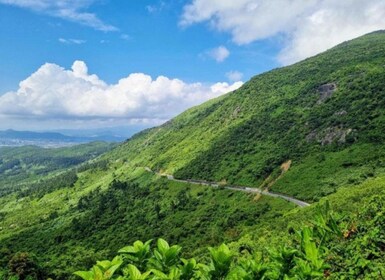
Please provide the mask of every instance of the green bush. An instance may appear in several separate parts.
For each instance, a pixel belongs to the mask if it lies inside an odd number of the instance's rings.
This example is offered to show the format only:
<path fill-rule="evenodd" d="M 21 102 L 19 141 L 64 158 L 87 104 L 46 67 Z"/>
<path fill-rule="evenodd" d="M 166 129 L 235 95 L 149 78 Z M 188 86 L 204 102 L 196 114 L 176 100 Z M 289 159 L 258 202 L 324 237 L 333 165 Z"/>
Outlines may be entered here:
<path fill-rule="evenodd" d="M 151 249 L 152 240 L 143 243 L 137 240 L 132 246 L 123 247 L 112 261 L 97 262 L 89 271 L 81 271 L 74 273 L 85 280 L 103 280 L 114 279 L 118 280 L 165 279 L 175 280 L 184 279 L 201 279 L 214 280 L 225 279 L 229 280 L 244 279 L 269 279 L 273 280 L 295 279 L 308 280 L 329 278 L 334 279 L 381 279 L 381 275 L 385 275 L 384 261 L 385 247 L 385 217 L 384 196 L 378 196 L 371 200 L 361 214 L 347 218 L 339 217 L 331 211 L 328 202 L 318 207 L 315 215 L 309 225 L 297 231 L 289 244 L 270 250 L 268 255 L 263 258 L 251 254 L 243 256 L 231 250 L 224 244 L 214 248 L 209 248 L 209 260 L 205 263 L 198 263 L 195 258 L 187 260 L 180 257 L 181 246 L 170 246 L 164 239 L 158 239 L 155 247 Z M 356 226 L 358 218 L 360 226 Z"/>

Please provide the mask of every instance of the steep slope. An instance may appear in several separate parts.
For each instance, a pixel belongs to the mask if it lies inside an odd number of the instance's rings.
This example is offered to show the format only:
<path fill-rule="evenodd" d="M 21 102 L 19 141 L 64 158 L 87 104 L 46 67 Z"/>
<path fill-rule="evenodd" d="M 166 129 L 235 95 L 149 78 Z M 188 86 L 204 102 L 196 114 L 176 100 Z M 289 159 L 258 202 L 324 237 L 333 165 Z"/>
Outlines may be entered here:
<path fill-rule="evenodd" d="M 335 191 L 338 186 L 351 183 L 360 178 L 374 174 L 377 167 L 383 167 L 382 158 L 385 122 L 385 91 L 384 87 L 385 73 L 385 32 L 379 31 L 342 44 L 324 53 L 291 66 L 274 70 L 253 78 L 237 91 L 189 110 L 162 126 L 140 133 L 116 150 L 116 156 L 124 158 L 139 166 L 148 166 L 154 169 L 173 174 L 178 178 L 191 178 L 247 185 L 256 187 L 261 185 L 270 175 L 276 176 L 282 163 L 292 160 L 291 168 L 284 177 L 270 187 L 274 190 L 312 201 Z M 326 172 L 310 172 L 309 166 Z M 297 179 L 299 174 L 305 175 L 301 184 Z M 352 160 L 351 153 L 358 157 Z M 335 183 L 335 173 L 339 177 Z"/>

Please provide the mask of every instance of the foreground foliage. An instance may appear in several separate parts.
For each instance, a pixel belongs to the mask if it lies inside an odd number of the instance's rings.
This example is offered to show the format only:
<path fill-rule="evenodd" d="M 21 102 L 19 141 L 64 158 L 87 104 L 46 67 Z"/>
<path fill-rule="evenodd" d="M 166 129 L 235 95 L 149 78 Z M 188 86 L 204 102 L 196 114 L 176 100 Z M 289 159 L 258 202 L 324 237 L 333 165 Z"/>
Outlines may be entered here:
<path fill-rule="evenodd" d="M 384 259 L 385 251 L 385 210 L 383 202 L 384 197 L 374 197 L 360 216 L 348 219 L 338 218 L 330 211 L 329 203 L 319 207 L 312 223 L 295 233 L 290 243 L 270 251 L 266 257 L 262 258 L 252 254 L 242 255 L 232 251 L 224 244 L 216 248 L 209 248 L 210 255 L 208 261 L 204 263 L 198 263 L 195 258 L 185 259 L 180 257 L 181 247 L 177 245 L 170 246 L 164 239 L 158 239 L 155 247 L 151 249 L 152 239 L 146 242 L 136 241 L 133 245 L 122 248 L 117 256 L 111 261 L 100 261 L 88 271 L 79 271 L 74 273 L 85 280 L 106 280 L 110 279 L 125 280 L 164 279 L 287 279 L 382 279 L 385 275 Z"/>
<path fill-rule="evenodd" d="M 189 185 L 177 182 L 170 182 L 163 178 L 158 179 L 151 174 L 145 173 L 148 178 L 146 182 L 125 181 L 114 178 L 106 189 L 99 187 L 83 195 L 71 207 L 67 201 L 71 201 L 71 192 L 78 197 L 83 187 L 77 183 L 73 186 L 62 189 L 69 198 L 62 205 L 70 208 L 67 214 L 61 214 L 60 209 L 52 212 L 34 226 L 1 241 L 0 248 L 8 249 L 12 255 L 19 251 L 26 251 L 37 255 L 44 268 L 55 279 L 66 280 L 71 278 L 72 271 L 80 268 L 85 269 L 101 257 L 112 257 L 119 248 L 136 240 L 144 240 L 161 237 L 184 246 L 183 257 L 188 258 L 195 254 L 204 255 L 206 246 L 215 246 L 224 242 L 234 242 L 249 228 L 265 228 L 274 229 L 268 224 L 271 217 L 281 217 L 296 206 L 288 202 L 268 197 L 261 198 L 258 202 L 254 201 L 254 196 L 244 193 Z M 35 212 L 40 210 L 31 203 Z M 47 199 L 37 197 L 38 202 Z M 276 221 L 276 226 L 280 228 L 280 223 Z M 79 181 L 86 176 L 81 174 Z"/>

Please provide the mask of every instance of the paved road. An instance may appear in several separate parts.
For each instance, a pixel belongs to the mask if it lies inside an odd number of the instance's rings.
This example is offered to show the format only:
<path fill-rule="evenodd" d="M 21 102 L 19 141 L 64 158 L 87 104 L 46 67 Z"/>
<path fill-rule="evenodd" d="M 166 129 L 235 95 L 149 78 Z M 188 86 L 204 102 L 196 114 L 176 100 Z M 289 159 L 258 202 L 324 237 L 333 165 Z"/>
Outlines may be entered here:
<path fill-rule="evenodd" d="M 271 192 L 267 191 L 264 191 L 258 188 L 254 188 L 237 186 L 230 186 L 225 188 L 233 190 L 248 192 L 251 193 L 259 193 L 263 195 L 267 195 L 268 196 L 281 198 L 288 201 L 293 203 L 301 207 L 305 207 L 310 205 L 309 203 L 302 201 L 292 197 L 281 194 Z"/>
<path fill-rule="evenodd" d="M 289 196 L 268 191 L 264 191 L 258 188 L 253 188 L 242 186 L 224 186 L 225 189 L 250 193 L 257 193 L 268 196 L 273 197 L 281 198 L 297 205 L 300 207 L 305 207 L 311 205 L 308 203 Z M 145 167 L 145 170 L 167 178 L 169 180 L 186 183 L 193 184 L 208 186 L 213 187 L 219 187 L 219 184 L 215 182 L 211 182 L 202 180 L 195 180 L 189 179 L 185 180 L 181 179 L 175 179 L 173 175 L 159 173 L 152 170 L 148 167 Z"/>

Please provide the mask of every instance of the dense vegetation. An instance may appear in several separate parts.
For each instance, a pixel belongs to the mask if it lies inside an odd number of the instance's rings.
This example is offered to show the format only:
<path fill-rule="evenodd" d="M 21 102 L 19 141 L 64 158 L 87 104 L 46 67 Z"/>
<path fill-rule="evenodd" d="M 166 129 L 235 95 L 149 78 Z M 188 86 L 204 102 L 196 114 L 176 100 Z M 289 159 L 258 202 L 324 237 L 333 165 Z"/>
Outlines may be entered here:
<path fill-rule="evenodd" d="M 317 56 L 291 66 L 271 71 L 255 77 L 238 90 L 189 110 L 164 125 L 141 132 L 112 150 L 96 158 L 102 151 L 94 153 L 95 147 L 83 153 L 71 148 L 46 158 L 39 150 L 4 150 L 0 159 L 0 206 L 0 279 L 81 279 L 170 279 L 213 279 L 302 279 L 380 279 L 384 278 L 385 257 L 384 213 L 385 161 L 384 137 L 385 123 L 385 32 L 376 32 L 343 44 Z M 312 206 L 302 209 L 282 199 L 169 180 L 156 174 L 173 174 L 177 178 L 216 181 L 221 186 L 228 184 L 266 188 L 312 202 Z M 179 245 L 170 247 L 163 239 Z M 135 240 L 154 240 L 144 244 Z M 334 210 L 328 209 L 325 196 Z M 113 259 L 99 262 L 94 267 L 95 260 Z M 73 274 L 77 269 L 84 272 Z M 149 168 L 159 173 L 150 173 Z M 133 247 L 122 247 L 134 243 Z"/>
<path fill-rule="evenodd" d="M 311 210 L 313 220 L 307 222 L 307 225 L 297 228 L 290 227 L 285 241 L 274 247 L 270 245 L 262 252 L 242 242 L 229 247 L 223 244 L 218 247 L 209 248 L 204 258 L 199 256 L 183 258 L 182 247 L 178 245 L 170 246 L 163 239 L 159 239 L 155 242 L 149 241 L 145 243 L 137 241 L 131 246 L 121 248 L 118 255 L 111 261 L 100 261 L 88 271 L 79 271 L 74 274 L 85 280 L 131 279 L 272 279 L 382 279 L 385 274 L 384 266 L 385 248 L 384 236 L 385 232 L 384 197 L 383 192 L 366 201 L 365 206 L 359 213 L 346 216 L 339 215 L 331 211 L 328 202 Z M 8 265 L 8 269 L 2 276 L 17 279 L 27 279 L 27 275 L 34 279 L 43 279 L 49 274 L 38 262 L 37 258 L 30 254 L 21 252 L 11 256 L 10 252 L 3 249 L 2 253 L 2 262 Z M 88 259 L 89 267 L 93 262 Z"/>
<path fill-rule="evenodd" d="M 11 147 L 0 147 L 0 197 L 10 193 L 21 189 L 25 186 L 24 181 L 28 184 L 35 180 L 38 181 L 41 177 L 73 167 L 88 161 L 112 149 L 116 144 L 101 142 L 94 142 L 92 143 L 79 145 L 71 147 L 57 148 L 48 149 L 35 146 Z"/>
<path fill-rule="evenodd" d="M 337 219 L 330 211 L 328 203 L 318 208 L 311 224 L 293 233 L 289 243 L 274 249 L 270 249 L 266 255 L 262 256 L 247 248 L 240 252 L 231 251 L 224 243 L 217 248 L 209 248 L 210 255 L 207 264 L 198 263 L 195 258 L 187 259 L 180 258 L 181 247 L 177 245 L 171 246 L 163 239 L 158 239 L 156 246 L 151 252 L 150 248 L 151 240 L 145 243 L 138 241 L 131 246 L 125 247 L 119 250 L 119 255 L 112 260 L 99 262 L 89 271 L 79 271 L 74 273 L 85 280 L 104 279 L 176 279 L 310 279 L 383 279 L 385 275 L 385 269 L 383 261 L 385 254 L 385 242 L 384 238 L 385 230 L 385 210 L 383 201 L 385 197 L 378 196 L 373 198 L 358 216 L 353 216 Z M 363 221 L 357 225 L 357 220 Z"/>
<path fill-rule="evenodd" d="M 163 238 L 177 242 L 185 247 L 185 257 L 190 256 L 195 252 L 205 246 L 237 240 L 244 232 L 255 229 L 269 227 L 268 221 L 274 217 L 281 217 L 295 206 L 285 201 L 264 197 L 256 204 L 254 196 L 238 192 L 184 184 L 176 182 L 170 182 L 163 178 L 157 178 L 150 174 L 142 174 L 135 180 L 125 180 L 121 177 L 108 177 L 109 185 L 105 188 L 99 186 L 80 196 L 81 180 L 94 175 L 103 178 L 103 170 L 96 174 L 94 170 L 79 174 L 79 180 L 74 186 L 55 191 L 60 198 L 59 192 L 64 194 L 62 203 L 55 201 L 50 205 L 48 199 L 30 196 L 24 207 L 31 207 L 38 213 L 45 213 L 37 216 L 34 224 L 30 216 L 27 222 L 21 218 L 18 223 L 27 223 L 29 228 L 2 240 L 2 246 L 11 256 L 19 251 L 27 251 L 36 255 L 47 271 L 54 272 L 55 279 L 68 279 L 74 270 L 80 267 L 85 268 L 101 256 L 111 256 L 121 247 L 138 239 Z M 9 223 L 14 222 L 17 212 L 4 217 Z M 44 210 L 35 205 L 38 201 L 45 204 Z M 3 236 L 15 229 L 3 230 Z M 56 205 L 62 205 L 67 208 L 65 212 Z M 76 203 L 73 197 L 79 197 Z M 19 227 L 27 227 L 25 224 Z"/>

